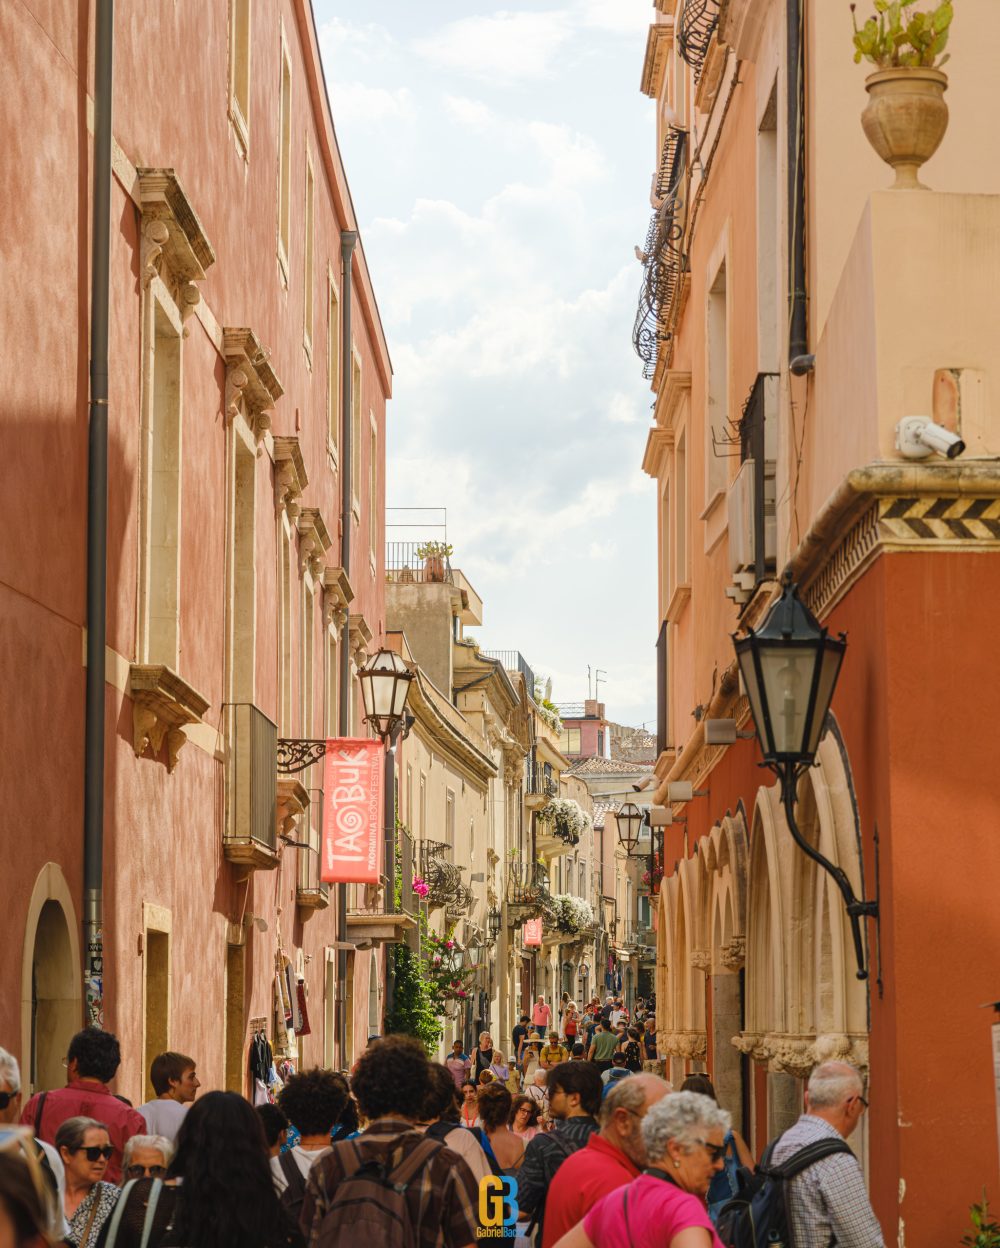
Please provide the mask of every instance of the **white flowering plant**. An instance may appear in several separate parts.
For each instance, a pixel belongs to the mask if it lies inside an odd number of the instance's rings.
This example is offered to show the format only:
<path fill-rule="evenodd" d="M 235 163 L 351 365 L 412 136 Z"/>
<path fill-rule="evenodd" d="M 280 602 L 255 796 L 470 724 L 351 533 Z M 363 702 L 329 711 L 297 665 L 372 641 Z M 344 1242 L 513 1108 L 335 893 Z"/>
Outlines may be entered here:
<path fill-rule="evenodd" d="M 592 906 L 585 900 L 570 894 L 558 894 L 552 898 L 552 908 L 554 912 L 556 928 L 561 932 L 572 935 L 597 924 Z"/>
<path fill-rule="evenodd" d="M 575 800 L 568 798 L 551 798 L 538 813 L 538 821 L 553 825 L 554 833 L 568 844 L 578 844 L 582 835 L 591 825 L 591 818 Z"/>

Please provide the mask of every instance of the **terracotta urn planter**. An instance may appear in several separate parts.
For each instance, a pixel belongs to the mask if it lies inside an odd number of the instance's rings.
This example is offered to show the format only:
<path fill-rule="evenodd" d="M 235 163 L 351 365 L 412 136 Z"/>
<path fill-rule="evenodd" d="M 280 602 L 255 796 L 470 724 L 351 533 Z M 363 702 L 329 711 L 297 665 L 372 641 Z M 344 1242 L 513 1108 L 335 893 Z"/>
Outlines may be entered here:
<path fill-rule="evenodd" d="M 893 189 L 925 189 L 917 176 L 920 168 L 937 150 L 946 131 L 949 113 L 943 94 L 949 84 L 946 73 L 932 68 L 906 68 L 882 69 L 865 79 L 870 101 L 861 115 L 865 134 L 878 155 L 895 169 L 896 177 Z"/>
<path fill-rule="evenodd" d="M 436 555 L 428 555 L 424 561 L 424 568 L 426 580 L 433 582 L 443 582 L 445 578 L 445 567 L 443 557 Z"/>

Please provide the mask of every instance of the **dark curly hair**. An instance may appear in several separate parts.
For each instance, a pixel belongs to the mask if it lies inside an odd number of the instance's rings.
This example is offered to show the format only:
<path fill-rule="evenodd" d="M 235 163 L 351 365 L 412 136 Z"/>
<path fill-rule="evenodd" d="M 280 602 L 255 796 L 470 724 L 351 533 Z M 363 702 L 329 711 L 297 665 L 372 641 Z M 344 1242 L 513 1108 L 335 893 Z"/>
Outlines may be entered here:
<path fill-rule="evenodd" d="M 372 1044 L 360 1058 L 352 1080 L 352 1088 L 362 1114 L 370 1121 L 381 1117 L 393 1115 L 420 1121 L 428 1094 L 429 1062 L 424 1047 L 416 1038 L 404 1035 L 391 1035 Z"/>
<path fill-rule="evenodd" d="M 192 1248 L 268 1248 L 284 1241 L 289 1229 L 274 1186 L 264 1129 L 260 1117 L 243 1097 L 234 1092 L 211 1091 L 194 1102 L 185 1117 L 177 1137 L 177 1151 L 170 1167 L 170 1176 L 183 1179 L 175 1220 L 178 1241 Z"/>
<path fill-rule="evenodd" d="M 289 1123 L 288 1118 L 276 1104 L 266 1103 L 256 1107 L 256 1111 L 262 1122 L 268 1147 L 272 1148 L 276 1146 L 282 1132 L 287 1130 Z"/>
<path fill-rule="evenodd" d="M 513 1098 L 508 1089 L 499 1082 L 480 1088 L 477 1099 L 479 1116 L 482 1127 L 488 1132 L 495 1131 L 507 1122 Z"/>
<path fill-rule="evenodd" d="M 457 1089 L 452 1075 L 444 1065 L 436 1062 L 430 1062 L 428 1072 L 429 1086 L 421 1117 L 422 1121 L 429 1122 L 437 1119 L 458 1122 L 459 1107 L 457 1103 Z"/>
<path fill-rule="evenodd" d="M 539 1101 L 525 1095 L 517 1095 L 512 1098 L 507 1124 L 513 1127 L 517 1114 L 521 1107 L 526 1105 L 531 1113 L 526 1127 L 537 1126 L 542 1107 Z"/>
<path fill-rule="evenodd" d="M 121 1063 L 121 1053 L 118 1038 L 113 1034 L 94 1027 L 87 1027 L 74 1035 L 70 1042 L 67 1053 L 67 1062 L 76 1060 L 79 1075 L 106 1083 L 113 1079 Z"/>
<path fill-rule="evenodd" d="M 315 1067 L 309 1070 L 292 1075 L 285 1084 L 278 1096 L 278 1104 L 302 1136 L 329 1134 L 340 1119 L 350 1095 L 347 1081 L 341 1074 Z"/>
<path fill-rule="evenodd" d="M 579 1094 L 581 1110 L 595 1118 L 600 1109 L 603 1090 L 600 1074 L 594 1064 L 589 1062 L 574 1062 L 566 1061 L 558 1064 L 550 1069 L 547 1076 L 547 1088 L 550 1095 L 558 1089 L 566 1094 Z"/>

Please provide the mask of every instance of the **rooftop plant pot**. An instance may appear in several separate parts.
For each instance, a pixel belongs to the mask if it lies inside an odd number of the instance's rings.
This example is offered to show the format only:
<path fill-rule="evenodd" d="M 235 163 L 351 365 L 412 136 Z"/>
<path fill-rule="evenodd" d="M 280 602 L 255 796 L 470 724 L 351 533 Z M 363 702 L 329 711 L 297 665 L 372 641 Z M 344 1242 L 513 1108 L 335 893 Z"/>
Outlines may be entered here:
<path fill-rule="evenodd" d="M 935 152 L 943 139 L 948 123 L 948 108 L 943 96 L 948 84 L 947 74 L 934 68 L 906 67 L 877 71 L 865 79 L 870 101 L 861 115 L 865 134 L 878 155 L 896 171 L 896 180 L 892 189 L 925 189 L 917 176 L 920 168 Z"/>

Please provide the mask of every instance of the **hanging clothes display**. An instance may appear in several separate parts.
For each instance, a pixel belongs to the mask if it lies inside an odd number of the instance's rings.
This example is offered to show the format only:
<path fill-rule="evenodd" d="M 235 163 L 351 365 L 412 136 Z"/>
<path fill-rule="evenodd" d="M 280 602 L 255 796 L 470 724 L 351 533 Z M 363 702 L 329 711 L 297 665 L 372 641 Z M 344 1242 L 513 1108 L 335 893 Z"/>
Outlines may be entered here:
<path fill-rule="evenodd" d="M 258 1023 L 251 1038 L 248 1062 L 253 1105 L 269 1104 L 273 1099 L 269 1088 L 273 1061 L 273 1053 L 262 1026 Z"/>
<path fill-rule="evenodd" d="M 307 1035 L 312 1034 L 308 1016 L 306 997 L 306 988 L 304 979 L 298 979 L 296 986 L 296 997 L 299 1019 L 299 1025 L 296 1030 L 297 1035 Z"/>

